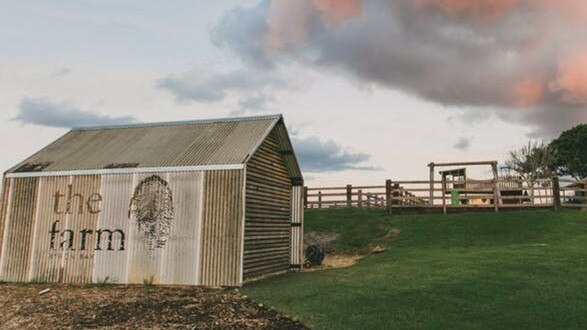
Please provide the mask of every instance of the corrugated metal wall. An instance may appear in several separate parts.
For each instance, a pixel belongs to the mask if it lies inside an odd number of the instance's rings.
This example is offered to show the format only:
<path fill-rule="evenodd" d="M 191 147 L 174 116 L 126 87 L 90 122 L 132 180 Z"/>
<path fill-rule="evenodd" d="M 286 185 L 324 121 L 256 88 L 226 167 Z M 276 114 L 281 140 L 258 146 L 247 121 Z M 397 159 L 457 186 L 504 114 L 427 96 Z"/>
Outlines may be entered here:
<path fill-rule="evenodd" d="M 294 186 L 292 189 L 292 196 L 291 213 L 292 217 L 291 238 L 291 264 L 294 265 L 302 266 L 304 261 L 303 240 L 303 222 L 304 218 L 303 195 L 303 186 Z"/>
<path fill-rule="evenodd" d="M 244 178 L 242 170 L 224 170 L 222 171 L 207 171 L 205 176 L 204 199 L 204 206 L 201 255 L 202 264 L 201 271 L 201 284 L 209 286 L 237 286 L 242 284 L 242 250 L 243 228 L 243 202 Z"/>
<path fill-rule="evenodd" d="M 0 273 L 5 275 L 3 279 L 9 281 L 26 281 L 28 276 L 33 238 L 33 228 L 36 206 L 38 178 L 24 178 L 26 179 L 11 180 L 11 187 L 8 198 L 9 199 L 4 224 L 2 258 L 0 261 Z"/>
<path fill-rule="evenodd" d="M 243 191 L 243 170 L 179 172 L 169 173 L 71 176 L 6 179 L 0 214 L 0 279 L 10 281 L 39 281 L 77 283 L 105 281 L 124 283 L 141 283 L 145 280 L 163 284 L 220 285 L 240 285 L 242 281 Z"/>
<path fill-rule="evenodd" d="M 288 271 L 290 267 L 291 205 L 291 178 L 278 147 L 278 143 L 275 137 L 275 132 L 272 132 L 259 148 L 247 164 L 246 174 L 247 178 L 246 187 L 244 258 L 244 276 L 245 280 L 268 274 Z"/>

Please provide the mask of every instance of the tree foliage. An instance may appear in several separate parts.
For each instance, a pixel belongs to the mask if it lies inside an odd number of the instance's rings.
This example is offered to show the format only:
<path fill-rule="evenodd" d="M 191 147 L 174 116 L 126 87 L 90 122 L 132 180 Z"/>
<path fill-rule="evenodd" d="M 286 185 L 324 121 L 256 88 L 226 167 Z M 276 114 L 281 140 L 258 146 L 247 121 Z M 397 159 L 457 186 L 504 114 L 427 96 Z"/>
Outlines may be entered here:
<path fill-rule="evenodd" d="M 565 131 L 556 139 L 550 144 L 551 148 L 556 152 L 556 163 L 559 174 L 572 176 L 577 179 L 587 178 L 587 124 L 581 124 L 569 130 Z"/>
<path fill-rule="evenodd" d="M 533 181 L 539 178 L 545 178 L 553 176 L 555 173 L 556 156 L 553 149 L 547 144 L 543 142 L 529 142 L 528 144 L 520 148 L 510 152 L 506 165 L 524 178 Z"/>

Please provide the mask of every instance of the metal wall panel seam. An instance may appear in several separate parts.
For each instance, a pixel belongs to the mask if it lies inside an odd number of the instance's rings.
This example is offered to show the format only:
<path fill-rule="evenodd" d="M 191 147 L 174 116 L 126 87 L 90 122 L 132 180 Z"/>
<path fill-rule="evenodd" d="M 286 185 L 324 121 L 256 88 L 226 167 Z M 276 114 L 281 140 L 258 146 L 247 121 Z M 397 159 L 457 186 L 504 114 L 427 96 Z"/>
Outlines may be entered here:
<path fill-rule="evenodd" d="M 58 281 L 62 283 L 65 275 L 65 257 L 66 253 L 62 251 L 61 253 L 60 264 L 58 272 L 59 276 L 58 277 Z M 70 215 L 67 211 L 65 214 L 64 228 L 69 228 L 70 226 L 69 225 Z M 73 185 L 73 176 L 68 176 L 68 185 Z"/>
<path fill-rule="evenodd" d="M 246 199 L 247 195 L 246 191 L 247 185 L 247 167 L 246 162 L 242 173 L 242 214 L 241 233 L 240 246 L 241 252 L 239 270 L 240 274 L 239 279 L 239 286 L 242 286 L 244 279 L 244 245 L 245 237 L 246 215 Z"/>
<path fill-rule="evenodd" d="M 10 187 L 8 193 L 8 197 L 6 214 L 4 224 L 4 228 L 2 246 L 2 253 L 0 261 L 0 275 L 5 277 L 4 271 L 7 257 L 7 252 L 8 230 L 11 218 L 12 204 L 12 200 L 14 192 L 14 179 L 10 179 Z"/>
<path fill-rule="evenodd" d="M 93 175 L 125 174 L 147 173 L 178 172 L 218 170 L 239 170 L 244 168 L 244 164 L 218 164 L 216 165 L 181 166 L 173 167 L 163 167 L 141 168 L 102 169 L 81 170 L 61 171 L 36 172 L 12 173 L 5 174 L 7 178 L 22 178 L 37 177 L 60 176 L 70 176 Z"/>
<path fill-rule="evenodd" d="M 204 208 L 204 189 L 205 185 L 204 184 L 206 173 L 206 171 L 202 171 L 199 180 L 200 184 L 199 193 L 200 194 L 199 201 L 198 209 L 200 213 L 200 217 L 198 225 L 199 226 L 198 230 L 197 245 L 197 253 L 195 253 L 196 259 L 196 266 L 195 281 L 196 285 L 202 285 L 202 278 L 201 273 L 202 265 L 201 254 L 203 242 L 203 234 Z"/>
<path fill-rule="evenodd" d="M 133 251 L 134 239 L 134 227 L 133 229 L 134 224 L 129 224 L 130 229 L 128 231 L 128 237 L 129 235 L 127 250 L 127 260 L 126 271 L 124 283 L 129 283 L 130 281 L 129 277 L 130 277 L 132 257 L 131 259 L 131 251 Z M 132 187 L 136 187 L 138 184 L 138 173 L 133 173 L 132 186 Z"/>
<path fill-rule="evenodd" d="M 96 275 L 96 269 L 97 257 L 95 253 L 94 256 L 93 260 L 92 277 L 92 282 L 96 282 L 100 280 L 101 279 L 96 278 L 95 273 Z M 99 192 L 100 196 L 104 196 L 103 185 L 104 187 L 104 176 L 101 176 L 100 181 L 100 187 Z M 101 223 L 102 214 L 104 213 L 100 212 L 97 217 L 96 222 L 96 226 Z"/>
<path fill-rule="evenodd" d="M 37 239 L 38 241 L 37 234 L 37 228 L 39 220 L 39 216 L 40 208 L 38 204 L 40 203 L 40 199 L 42 188 L 42 184 L 43 180 L 38 180 L 37 194 L 35 200 L 35 215 L 33 221 L 34 221 L 33 226 L 33 232 L 32 230 L 33 235 L 30 258 L 28 275 L 27 277 L 29 281 L 33 281 L 34 267 L 35 254 Z"/>
<path fill-rule="evenodd" d="M 167 248 L 161 250 L 161 257 L 159 261 L 159 265 L 158 276 L 160 280 L 161 284 L 174 284 L 172 283 L 166 283 L 164 282 L 168 280 L 165 275 L 165 265 L 167 261 L 169 249 L 169 241 L 167 244 Z M 170 173 L 168 172 L 166 173 L 165 174 L 165 181 L 170 184 Z M 174 196 L 175 199 L 179 196 Z"/>

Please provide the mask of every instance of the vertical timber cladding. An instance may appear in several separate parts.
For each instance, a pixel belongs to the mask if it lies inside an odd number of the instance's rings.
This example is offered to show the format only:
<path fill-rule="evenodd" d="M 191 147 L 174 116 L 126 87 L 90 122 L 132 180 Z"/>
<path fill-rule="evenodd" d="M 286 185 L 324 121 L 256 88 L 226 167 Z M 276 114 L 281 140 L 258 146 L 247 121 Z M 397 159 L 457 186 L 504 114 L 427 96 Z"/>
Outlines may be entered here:
<path fill-rule="evenodd" d="M 277 141 L 273 131 L 262 144 L 247 164 L 245 235 L 244 250 L 244 276 L 245 280 L 269 274 L 288 271 L 290 267 L 291 211 L 291 199 L 292 187 L 290 175 L 285 165 L 283 158 L 279 150 Z"/>
<path fill-rule="evenodd" d="M 201 285 L 210 286 L 238 286 L 242 284 L 242 270 L 241 266 L 243 227 L 243 187 L 244 183 L 243 170 L 212 170 L 205 173 L 203 212 L 201 247 Z"/>

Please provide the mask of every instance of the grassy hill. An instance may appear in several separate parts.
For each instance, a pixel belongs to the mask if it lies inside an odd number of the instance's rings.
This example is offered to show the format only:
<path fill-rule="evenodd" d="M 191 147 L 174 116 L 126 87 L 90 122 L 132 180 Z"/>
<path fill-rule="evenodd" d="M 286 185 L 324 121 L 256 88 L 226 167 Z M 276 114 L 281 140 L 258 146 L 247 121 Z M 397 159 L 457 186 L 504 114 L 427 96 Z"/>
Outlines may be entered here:
<path fill-rule="evenodd" d="M 306 231 L 334 232 L 340 234 L 335 248 L 340 251 L 364 251 L 369 243 L 376 242 L 386 244 L 387 252 L 366 257 L 353 267 L 309 273 L 283 275 L 247 285 L 243 291 L 251 298 L 272 306 L 286 313 L 296 315 L 308 326 L 318 329 L 513 329 L 520 328 L 543 329 L 584 329 L 587 324 L 587 213 L 576 211 L 553 212 L 541 211 L 460 214 L 456 215 L 395 215 L 391 218 L 377 210 L 313 210 L 306 213 Z M 392 227 L 400 231 L 393 239 L 384 239 Z"/>

